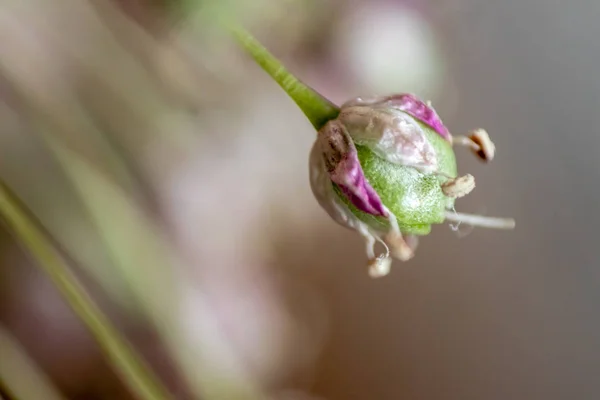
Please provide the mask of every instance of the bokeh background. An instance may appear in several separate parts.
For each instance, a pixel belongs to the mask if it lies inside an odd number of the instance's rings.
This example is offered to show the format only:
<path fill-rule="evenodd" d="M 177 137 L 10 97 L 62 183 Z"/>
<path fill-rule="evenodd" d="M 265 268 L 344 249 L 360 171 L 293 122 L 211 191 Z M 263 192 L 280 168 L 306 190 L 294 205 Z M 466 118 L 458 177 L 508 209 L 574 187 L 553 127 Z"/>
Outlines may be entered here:
<path fill-rule="evenodd" d="M 594 399 L 600 397 L 600 267 L 597 235 L 600 198 L 600 80 L 599 3 L 591 0 L 255 0 L 0 0 L 0 173 L 64 249 L 87 290 L 179 399 L 357 399 L 523 400 Z M 315 132 L 296 106 L 213 22 L 223 15 L 238 19 L 298 76 L 337 104 L 360 94 L 412 92 L 431 100 L 454 134 L 485 126 L 497 145 L 497 159 L 485 166 L 465 151 L 458 150 L 459 168 L 476 176 L 477 190 L 457 203 L 459 210 L 516 218 L 517 230 L 508 232 L 438 226 L 421 243 L 415 260 L 394 264 L 391 275 L 378 281 L 367 278 L 361 238 L 331 222 L 310 194 L 307 159 Z M 133 398 L 64 300 L 6 228 L 0 232 L 0 368 L 3 385 L 35 364 L 65 399 L 117 400 Z"/>

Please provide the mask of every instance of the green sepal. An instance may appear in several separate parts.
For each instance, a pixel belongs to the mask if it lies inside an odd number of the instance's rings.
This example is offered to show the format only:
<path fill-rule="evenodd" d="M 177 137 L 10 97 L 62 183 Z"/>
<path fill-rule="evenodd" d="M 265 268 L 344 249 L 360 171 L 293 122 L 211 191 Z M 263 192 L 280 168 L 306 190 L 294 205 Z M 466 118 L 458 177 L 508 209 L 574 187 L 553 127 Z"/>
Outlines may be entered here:
<path fill-rule="evenodd" d="M 400 228 L 403 233 L 422 236 L 430 233 L 432 224 L 438 224 L 444 221 L 444 214 L 447 209 L 453 207 L 454 200 L 445 196 L 440 185 L 447 179 L 439 175 L 422 173 L 411 167 L 391 163 L 379 157 L 365 146 L 356 145 L 359 160 L 364 173 L 368 181 L 378 194 L 384 205 L 396 216 Z M 444 174 L 453 177 L 457 177 L 457 168 L 455 155 L 451 144 L 430 128 L 421 123 L 424 133 L 435 149 L 440 171 Z M 341 192 L 338 187 L 333 188 L 343 202 L 354 215 L 374 229 L 386 232 L 389 228 L 389 223 L 384 217 L 378 217 L 362 212 L 352 205 Z"/>

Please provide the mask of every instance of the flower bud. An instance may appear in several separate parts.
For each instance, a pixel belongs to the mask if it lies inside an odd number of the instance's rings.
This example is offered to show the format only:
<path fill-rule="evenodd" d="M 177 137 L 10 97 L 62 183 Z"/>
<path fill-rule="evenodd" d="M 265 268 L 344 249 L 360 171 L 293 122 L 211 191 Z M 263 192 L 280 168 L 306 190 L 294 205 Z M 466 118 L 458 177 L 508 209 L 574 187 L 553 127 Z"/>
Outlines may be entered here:
<path fill-rule="evenodd" d="M 343 105 L 337 118 L 329 121 L 320 129 L 310 155 L 310 177 L 312 190 L 319 203 L 336 222 L 360 233 L 366 242 L 370 276 L 382 276 L 388 273 L 391 256 L 404 261 L 413 258 L 418 236 L 429 234 L 432 224 L 443 223 L 446 219 L 491 227 L 512 228 L 514 221 L 466 215 L 454 212 L 454 200 L 471 192 L 476 185 L 472 175 L 458 176 L 453 144 L 465 145 L 485 160 L 491 160 L 495 148 L 484 130 L 478 130 L 469 137 L 453 138 L 431 105 L 408 93 L 390 96 L 351 100 Z M 375 256 L 375 242 L 380 242 L 386 249 L 385 253 Z"/>

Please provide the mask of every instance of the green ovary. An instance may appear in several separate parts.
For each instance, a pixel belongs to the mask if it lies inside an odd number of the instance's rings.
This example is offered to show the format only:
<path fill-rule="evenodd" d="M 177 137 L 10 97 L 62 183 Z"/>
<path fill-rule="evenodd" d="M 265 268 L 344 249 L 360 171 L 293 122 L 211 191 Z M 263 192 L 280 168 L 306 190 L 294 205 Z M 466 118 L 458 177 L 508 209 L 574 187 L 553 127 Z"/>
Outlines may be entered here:
<path fill-rule="evenodd" d="M 431 224 L 442 223 L 444 219 L 444 213 L 446 209 L 453 206 L 453 200 L 445 196 L 439 185 L 446 179 L 432 174 L 422 174 L 413 168 L 390 163 L 376 156 L 371 150 L 364 146 L 357 145 L 358 157 L 367 180 L 378 194 L 384 205 L 396 216 L 402 233 L 417 235 L 427 235 L 431 229 Z M 437 154 L 440 171 L 449 176 L 456 177 L 457 173 L 456 159 L 451 145 L 434 131 L 424 127 L 425 133 L 432 144 Z M 339 188 L 335 187 L 336 192 L 354 215 L 374 229 L 384 231 L 389 228 L 389 223 L 385 218 L 372 216 L 357 209 L 342 194 Z"/>

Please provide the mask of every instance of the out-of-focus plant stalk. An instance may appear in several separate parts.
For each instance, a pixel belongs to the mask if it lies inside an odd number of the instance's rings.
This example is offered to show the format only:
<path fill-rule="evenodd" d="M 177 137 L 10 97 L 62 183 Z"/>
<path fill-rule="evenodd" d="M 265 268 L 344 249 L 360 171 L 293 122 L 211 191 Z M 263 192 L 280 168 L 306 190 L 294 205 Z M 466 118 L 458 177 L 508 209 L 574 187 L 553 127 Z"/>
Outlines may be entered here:
<path fill-rule="evenodd" d="M 0 214 L 11 230 L 15 235 L 25 246 L 57 288 L 73 310 L 90 331 L 127 386 L 141 400 L 161 400 L 170 398 L 167 391 L 160 382 L 135 353 L 109 320 L 87 294 L 77 279 L 72 273 L 63 258 L 54 247 L 41 228 L 22 204 L 4 182 L 0 181 Z"/>
<path fill-rule="evenodd" d="M 7 391 L 12 398 L 25 400 L 30 399 L 59 400 L 66 400 L 60 393 L 40 368 L 35 365 L 26 352 L 17 341 L 4 327 L 0 325 L 0 387 Z"/>
<path fill-rule="evenodd" d="M 186 346 L 191 344 L 183 337 L 177 312 L 176 278 L 174 274 L 176 259 L 171 258 L 172 254 L 168 240 L 163 236 L 153 220 L 145 215 L 118 185 L 113 183 L 98 171 L 88 162 L 51 135 L 47 134 L 42 136 L 56 157 L 86 208 L 92 221 L 98 230 L 103 245 L 111 255 L 112 261 L 128 286 L 145 314 L 155 326 L 177 365 L 179 372 L 183 373 L 192 392 L 200 398 L 213 399 L 262 399 L 258 389 L 248 382 L 231 378 L 216 372 L 204 350 L 194 351 Z"/>
<path fill-rule="evenodd" d="M 17 85 L 13 85 L 14 93 L 28 120 L 52 153 L 67 177 L 99 236 L 99 243 L 109 256 L 111 266 L 130 292 L 135 303 L 156 328 L 181 372 L 185 377 L 190 390 L 200 398 L 214 399 L 229 398 L 257 399 L 264 398 L 252 382 L 244 377 L 230 377 L 231 371 L 225 372 L 217 369 L 207 352 L 199 348 L 190 349 L 191 343 L 184 337 L 177 309 L 179 301 L 174 271 L 179 270 L 173 265 L 179 261 L 156 223 L 126 189 L 132 185 L 134 177 L 128 174 L 124 157 L 109 146 L 95 149 L 112 161 L 119 173 L 115 177 L 100 168 L 61 138 L 61 133 L 74 131 L 80 127 L 72 117 L 60 118 L 50 112 L 44 103 L 22 91 Z M 97 129 L 93 126 L 83 125 L 83 129 Z"/>
<path fill-rule="evenodd" d="M 248 32 L 242 28 L 236 25 L 230 25 L 231 30 L 240 44 L 272 79 L 276 81 L 281 87 L 294 101 L 306 116 L 317 131 L 328 121 L 337 117 L 340 109 L 324 97 L 298 79 L 285 68 L 280 61 L 276 58 L 257 40 Z"/>

